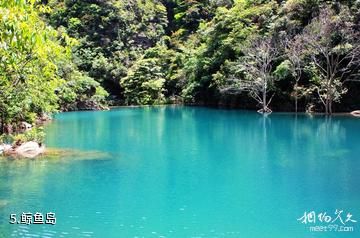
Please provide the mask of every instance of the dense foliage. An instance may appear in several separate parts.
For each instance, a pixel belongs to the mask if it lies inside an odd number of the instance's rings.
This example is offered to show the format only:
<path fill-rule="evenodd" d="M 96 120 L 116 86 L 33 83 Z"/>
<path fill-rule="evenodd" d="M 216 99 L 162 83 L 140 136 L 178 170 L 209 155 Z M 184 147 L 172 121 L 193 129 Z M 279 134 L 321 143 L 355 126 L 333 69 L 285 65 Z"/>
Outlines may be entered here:
<path fill-rule="evenodd" d="M 49 14 L 50 23 L 57 28 L 64 28 L 69 35 L 79 40 L 80 44 L 74 48 L 76 65 L 93 77 L 123 104 L 153 104 L 182 101 L 188 103 L 259 108 L 269 110 L 272 106 L 277 110 L 316 110 L 331 113 L 335 103 L 338 110 L 348 110 L 359 106 L 358 94 L 360 86 L 354 82 L 358 64 L 351 57 L 359 58 L 359 1 L 291 0 L 284 1 L 266 0 L 168 0 L 98 1 L 66 1 L 53 0 L 48 4 L 56 10 Z M 265 52 L 252 44 L 255 41 L 271 42 L 271 61 L 267 62 L 268 71 L 261 73 L 261 63 L 254 61 L 269 60 L 258 56 Z M 335 67 L 338 72 L 323 72 L 324 67 Z M 327 59 L 335 59 L 337 65 L 326 65 Z M 323 46 L 330 46 L 326 49 L 318 49 Z"/>
<path fill-rule="evenodd" d="M 47 1 L 27 0 L 3 0 L 0 4 L 0 103 L 2 132 L 6 125 L 24 120 L 32 122 L 37 116 L 59 110 L 100 109 L 106 98 L 110 103 L 130 105 L 183 102 L 193 104 L 217 105 L 259 109 L 264 113 L 273 110 L 302 111 L 323 111 L 327 113 L 357 109 L 360 105 L 360 87 L 358 83 L 360 51 L 360 2 L 356 0 L 285 0 L 150 0 L 113 1 L 95 0 L 51 0 Z"/>
<path fill-rule="evenodd" d="M 50 23 L 59 28 L 65 28 L 68 34 L 74 38 L 78 39 L 79 43 L 74 50 L 74 60 L 79 68 L 89 73 L 89 76 L 94 78 L 101 83 L 106 89 L 114 94 L 120 91 L 119 80 L 128 75 L 128 70 L 143 53 L 147 49 L 154 46 L 161 38 L 165 33 L 167 22 L 166 8 L 159 1 L 101 1 L 85 0 L 83 1 L 50 1 L 49 5 L 55 10 L 49 15 Z"/>
<path fill-rule="evenodd" d="M 56 66 L 55 61 L 60 60 L 67 55 L 66 49 L 56 42 L 57 33 L 40 20 L 38 13 L 40 11 L 46 11 L 46 8 L 38 8 L 32 3 L 27 3 L 23 1 L 9 1 L 2 1 L 0 7 L 0 54 L 1 58 L 0 67 L 0 88 L 1 92 L 0 97 L 1 120 L 2 126 L 13 121 L 22 120 L 33 120 L 37 113 L 50 112 L 55 110 L 56 98 L 53 90 L 61 84 L 60 78 L 56 74 Z"/>
<path fill-rule="evenodd" d="M 64 69 L 71 64 L 71 48 L 76 44 L 76 40 L 71 38 L 64 32 L 56 31 L 45 22 L 42 19 L 40 15 L 48 13 L 52 10 L 46 6 L 39 4 L 38 1 L 25 1 L 3 0 L 0 5 L 0 112 L 1 132 L 10 131 L 18 126 L 18 121 L 23 121 L 34 122 L 37 117 L 54 112 L 67 101 L 71 100 L 75 101 L 80 99 L 81 93 L 68 87 L 63 91 L 64 85 L 75 84 L 81 79 L 82 86 L 92 84 L 98 84 L 94 80 L 87 77 L 74 67 L 67 72 L 67 77 L 64 77 Z M 104 97 L 104 91 L 102 93 L 100 97 Z M 73 96 L 69 99 L 69 95 Z"/>

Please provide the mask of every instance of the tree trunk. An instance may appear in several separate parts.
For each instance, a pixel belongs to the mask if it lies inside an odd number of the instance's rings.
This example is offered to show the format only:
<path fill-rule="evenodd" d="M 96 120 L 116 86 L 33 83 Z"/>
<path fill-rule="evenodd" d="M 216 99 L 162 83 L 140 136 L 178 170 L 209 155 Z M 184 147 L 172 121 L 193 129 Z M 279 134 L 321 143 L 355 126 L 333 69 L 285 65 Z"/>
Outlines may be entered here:
<path fill-rule="evenodd" d="M 328 84 L 327 97 L 328 103 L 327 101 L 328 107 L 328 113 L 326 114 L 331 115 L 332 113 L 332 89 L 331 85 L 333 84 L 333 81 L 331 77 Z"/>
<path fill-rule="evenodd" d="M 296 81 L 295 86 L 295 112 L 298 113 L 298 84 Z"/>
<path fill-rule="evenodd" d="M 326 97 L 325 102 L 325 114 L 328 115 L 329 113 L 328 109 L 329 107 L 329 102 L 327 101 L 329 101 Z"/>
<path fill-rule="evenodd" d="M 325 114 L 328 115 L 329 115 L 329 111 L 330 99 L 330 88 L 328 84 L 327 86 L 326 94 L 325 103 Z"/>
<path fill-rule="evenodd" d="M 3 111 L 1 111 L 1 133 L 0 134 L 4 134 L 5 132 L 5 112 Z"/>
<path fill-rule="evenodd" d="M 1 131 L 0 135 L 4 133 L 4 119 L 3 112 L 1 112 Z"/>
<path fill-rule="evenodd" d="M 332 98 L 330 98 L 329 101 L 329 107 L 328 112 L 329 110 L 329 115 L 333 114 L 332 113 Z"/>
<path fill-rule="evenodd" d="M 266 96 L 267 92 L 267 88 L 266 81 L 264 85 L 263 96 L 263 113 L 266 113 L 267 111 L 267 100 Z"/>

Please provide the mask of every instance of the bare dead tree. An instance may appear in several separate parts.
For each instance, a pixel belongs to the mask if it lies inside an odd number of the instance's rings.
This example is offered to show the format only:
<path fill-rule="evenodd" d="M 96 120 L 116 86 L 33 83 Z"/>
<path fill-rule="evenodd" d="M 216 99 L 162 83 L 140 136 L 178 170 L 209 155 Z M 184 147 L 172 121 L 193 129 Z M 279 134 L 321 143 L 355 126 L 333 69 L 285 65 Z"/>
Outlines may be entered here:
<path fill-rule="evenodd" d="M 354 26 L 351 19 L 351 15 L 348 9 L 341 9 L 340 13 L 336 14 L 330 7 L 324 7 L 320 12 L 319 16 L 313 19 L 311 23 L 304 29 L 302 36 L 307 51 L 307 55 L 310 57 L 312 64 L 315 68 L 319 81 L 314 88 L 325 108 L 325 114 L 332 114 L 332 110 L 333 102 L 339 101 L 341 96 L 348 91 L 344 86 L 345 81 L 353 80 L 357 74 L 360 63 L 360 53 L 359 32 L 355 30 Z"/>
<path fill-rule="evenodd" d="M 244 72 L 245 78 L 244 80 L 239 80 L 239 87 L 244 90 L 248 91 L 250 96 L 258 102 L 261 106 L 261 109 L 257 111 L 260 113 L 271 113 L 272 111 L 269 107 L 270 104 L 274 95 L 274 93 L 269 99 L 268 96 L 269 90 L 273 84 L 274 79 L 271 74 L 274 61 L 278 57 L 278 52 L 277 47 L 274 46 L 274 40 L 269 37 L 260 37 L 253 39 L 249 46 L 243 49 L 244 56 L 242 58 L 239 66 L 240 70 Z"/>
<path fill-rule="evenodd" d="M 274 79 L 272 72 L 273 64 L 278 55 L 278 49 L 274 43 L 274 39 L 270 37 L 263 37 L 257 36 L 256 38 L 252 38 L 247 45 L 244 46 L 243 51 L 244 55 L 232 66 L 232 75 L 227 80 L 226 86 L 222 87 L 221 92 L 229 94 L 236 94 L 240 92 L 246 92 L 262 107 L 257 111 L 260 113 L 267 114 L 273 112 L 269 107 L 274 94 L 268 97 L 268 93 L 273 85 Z"/>
<path fill-rule="evenodd" d="M 295 111 L 297 114 L 298 110 L 299 86 L 299 82 L 301 78 L 304 67 L 304 58 L 303 60 L 304 45 L 303 38 L 298 35 L 294 36 L 296 37 L 290 38 L 289 36 L 285 37 L 284 43 L 286 56 L 290 63 L 290 68 L 292 75 L 294 79 L 294 91 L 295 107 Z"/>

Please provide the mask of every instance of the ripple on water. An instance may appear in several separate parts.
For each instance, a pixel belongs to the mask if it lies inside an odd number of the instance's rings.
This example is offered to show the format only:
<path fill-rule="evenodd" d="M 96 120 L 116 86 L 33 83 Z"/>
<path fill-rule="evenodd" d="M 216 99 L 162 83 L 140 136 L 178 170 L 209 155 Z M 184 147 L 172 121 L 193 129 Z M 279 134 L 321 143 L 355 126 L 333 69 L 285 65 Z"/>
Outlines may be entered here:
<path fill-rule="evenodd" d="M 25 237 L 40 237 L 40 235 L 38 234 L 26 234 Z"/>
<path fill-rule="evenodd" d="M 93 236 L 93 232 L 89 231 L 85 231 L 81 232 L 81 235 L 85 237 L 92 237 Z"/>
<path fill-rule="evenodd" d="M 92 235 L 88 234 L 82 234 L 83 237 L 92 237 Z"/>

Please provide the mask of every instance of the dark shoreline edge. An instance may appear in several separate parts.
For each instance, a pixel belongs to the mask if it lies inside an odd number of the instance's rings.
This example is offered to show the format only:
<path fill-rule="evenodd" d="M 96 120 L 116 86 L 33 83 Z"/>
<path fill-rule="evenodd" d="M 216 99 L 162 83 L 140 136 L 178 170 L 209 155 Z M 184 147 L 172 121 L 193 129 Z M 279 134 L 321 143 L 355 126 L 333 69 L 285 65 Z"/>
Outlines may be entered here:
<path fill-rule="evenodd" d="M 155 104 L 153 105 L 128 105 L 110 106 L 109 108 L 110 110 L 114 110 L 124 108 L 135 108 L 156 107 L 164 107 L 168 106 L 175 107 L 200 107 L 218 110 L 239 111 L 253 112 L 257 112 L 256 109 L 252 109 L 236 107 L 216 106 L 207 105 L 195 104 Z M 297 115 L 318 116 L 323 116 L 327 117 L 338 116 L 348 116 L 356 118 L 358 117 L 350 113 L 353 113 L 351 112 L 335 112 L 330 115 L 325 114 L 327 113 L 321 112 L 298 112 L 298 113 L 291 111 L 273 111 L 272 114 L 281 115 L 281 114 L 286 115 Z M 80 111 L 71 111 L 74 112 L 80 112 L 83 110 L 78 110 Z"/>

